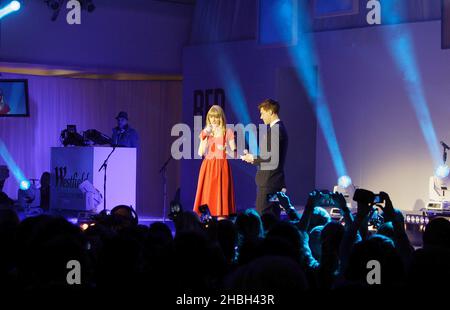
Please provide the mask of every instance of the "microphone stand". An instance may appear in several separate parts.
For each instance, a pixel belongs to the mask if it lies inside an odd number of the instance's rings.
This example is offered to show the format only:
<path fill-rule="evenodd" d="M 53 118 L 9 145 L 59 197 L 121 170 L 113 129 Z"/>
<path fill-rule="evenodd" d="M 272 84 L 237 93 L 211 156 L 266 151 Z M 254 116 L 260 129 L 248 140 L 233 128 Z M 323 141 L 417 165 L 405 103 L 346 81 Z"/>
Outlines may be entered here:
<path fill-rule="evenodd" d="M 163 205 L 163 223 L 165 223 L 166 212 L 167 206 L 167 166 L 171 160 L 172 158 L 171 154 L 169 157 L 160 169 L 158 173 L 162 173 L 163 179 L 163 200 L 164 198 Z"/>
<path fill-rule="evenodd" d="M 116 147 L 117 146 L 113 146 L 113 148 L 101 166 L 98 171 L 99 173 L 103 168 L 104 170 L 104 193 L 103 198 L 104 202 L 103 209 L 101 212 L 101 214 L 106 215 L 106 199 L 107 175 L 107 171 L 108 161 L 113 152 L 115 151 Z"/>

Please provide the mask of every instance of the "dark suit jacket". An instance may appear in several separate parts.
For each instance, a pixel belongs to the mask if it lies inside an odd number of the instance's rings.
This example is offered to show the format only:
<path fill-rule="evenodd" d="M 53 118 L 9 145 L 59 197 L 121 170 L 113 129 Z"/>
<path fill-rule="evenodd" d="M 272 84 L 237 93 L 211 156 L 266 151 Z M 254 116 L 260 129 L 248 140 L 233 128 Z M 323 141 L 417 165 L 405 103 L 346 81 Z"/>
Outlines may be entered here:
<path fill-rule="evenodd" d="M 270 170 L 261 170 L 261 163 L 269 163 L 271 159 L 263 159 L 258 156 L 253 163 L 258 166 L 258 171 L 257 171 L 255 180 L 258 187 L 264 187 L 273 188 L 278 190 L 286 186 L 285 181 L 284 171 L 284 167 L 288 146 L 288 137 L 286 129 L 282 121 L 280 121 L 271 128 L 268 126 L 266 141 L 268 142 L 262 141 L 260 143 L 260 150 L 261 148 L 261 143 L 267 143 L 267 151 L 274 153 L 278 148 L 279 154 L 279 158 L 277 166 L 270 167 Z M 272 143 L 271 138 L 271 131 L 278 132 L 279 138 L 277 144 L 276 142 Z"/>
<path fill-rule="evenodd" d="M 123 132 L 121 133 L 120 129 L 117 127 L 113 128 L 113 132 L 111 140 L 111 144 L 120 147 L 133 147 L 137 148 L 139 145 L 139 138 L 138 134 L 136 130 L 128 126 L 127 126 Z"/>

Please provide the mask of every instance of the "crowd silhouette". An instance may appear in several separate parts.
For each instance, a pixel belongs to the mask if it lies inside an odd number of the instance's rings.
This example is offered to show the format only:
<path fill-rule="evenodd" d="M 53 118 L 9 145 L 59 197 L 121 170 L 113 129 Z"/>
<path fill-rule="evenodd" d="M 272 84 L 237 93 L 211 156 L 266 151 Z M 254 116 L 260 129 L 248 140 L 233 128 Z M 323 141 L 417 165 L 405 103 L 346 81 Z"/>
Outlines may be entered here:
<path fill-rule="evenodd" d="M 248 209 L 232 218 L 202 222 L 195 212 L 181 210 L 174 219 L 175 233 L 167 225 L 158 221 L 148 226 L 139 224 L 135 214 L 123 206 L 116 207 L 110 215 L 98 216 L 85 230 L 61 217 L 45 214 L 26 218 L 21 221 L 5 194 L 0 202 L 0 285 L 2 289 L 30 292 L 50 289 L 63 292 L 79 292 L 144 291 L 150 296 L 173 292 L 201 292 L 205 294 L 224 291 L 241 292 L 303 293 L 328 291 L 339 292 L 370 291 L 376 289 L 388 290 L 417 289 L 430 287 L 448 288 L 450 276 L 450 223 L 447 219 L 436 217 L 429 222 L 423 235 L 423 247 L 414 249 L 409 242 L 402 213 L 394 207 L 388 194 L 381 193 L 385 202 L 383 213 L 384 223 L 374 232 L 368 232 L 368 222 L 372 207 L 371 201 L 357 201 L 357 213 L 351 213 L 342 194 L 334 193 L 333 198 L 343 217 L 341 222 L 333 221 L 326 211 L 316 205 L 321 193 L 314 190 L 308 195 L 302 215 L 294 208 L 288 196 L 282 192 L 277 193 L 280 206 L 285 212 L 286 218 L 278 219 L 269 213 L 261 217 L 254 209 Z M 67 263 L 71 260 L 79 261 L 81 268 L 81 285 L 70 285 L 67 281 Z M 380 268 L 379 283 L 372 283 L 368 278 L 370 261 L 376 261 Z"/>

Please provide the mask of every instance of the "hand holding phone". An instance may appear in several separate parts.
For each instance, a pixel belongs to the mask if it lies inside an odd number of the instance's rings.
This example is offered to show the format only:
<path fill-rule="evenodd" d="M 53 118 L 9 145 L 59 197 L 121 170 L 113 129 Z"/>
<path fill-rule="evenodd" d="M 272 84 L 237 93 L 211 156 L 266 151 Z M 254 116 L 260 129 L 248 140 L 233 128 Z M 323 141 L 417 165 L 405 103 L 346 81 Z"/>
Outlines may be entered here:
<path fill-rule="evenodd" d="M 389 196 L 386 192 L 380 192 L 380 195 L 385 202 L 385 207 L 384 205 L 383 211 L 385 218 L 386 221 L 392 221 L 395 215 L 395 211 L 391 200 Z"/>

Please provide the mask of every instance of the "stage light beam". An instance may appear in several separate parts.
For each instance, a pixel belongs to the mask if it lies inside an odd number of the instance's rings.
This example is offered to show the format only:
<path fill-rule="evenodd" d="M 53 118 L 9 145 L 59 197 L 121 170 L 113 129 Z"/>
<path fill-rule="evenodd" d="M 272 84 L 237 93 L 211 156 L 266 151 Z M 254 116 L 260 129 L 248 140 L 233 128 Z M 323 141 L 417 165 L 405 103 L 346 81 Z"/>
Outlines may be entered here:
<path fill-rule="evenodd" d="M 28 188 L 30 183 L 27 179 L 12 157 L 3 141 L 0 138 L 0 156 L 4 161 L 8 167 L 8 168 L 18 183 L 20 188 L 22 189 L 22 186 L 26 186 L 26 185 L 28 181 Z"/>
<path fill-rule="evenodd" d="M 221 47 L 216 47 L 214 54 L 214 58 L 218 66 L 218 71 L 221 72 L 222 82 L 226 85 L 227 93 L 231 107 L 239 122 L 245 126 L 251 123 L 251 119 L 244 93 L 238 75 L 235 70 L 234 66 L 227 54 Z M 250 153 L 255 154 L 259 154 L 259 149 L 257 143 L 256 132 L 249 132 L 248 141 L 246 137 L 246 141 L 248 144 Z"/>
<path fill-rule="evenodd" d="M 278 27 L 285 30 L 293 33 L 293 45 L 288 48 L 289 54 L 295 66 L 297 75 L 304 86 L 316 117 L 318 123 L 330 153 L 337 177 L 347 175 L 347 169 L 340 149 L 324 89 L 322 85 L 316 69 L 319 63 L 318 61 L 314 43 L 311 37 L 311 32 L 310 17 L 307 9 L 303 1 L 294 2 L 286 1 L 278 7 L 273 14 L 277 14 L 277 20 L 281 22 L 288 18 L 295 18 L 290 28 L 286 27 Z M 298 33 L 302 34 L 302 39 L 298 43 L 296 37 Z M 299 16 L 295 16 L 297 11 Z M 287 38 L 287 35 L 282 36 Z"/>
<path fill-rule="evenodd" d="M 439 145 L 426 98 L 419 67 L 415 56 L 413 39 L 409 30 L 403 25 L 388 32 L 384 32 L 388 49 L 391 54 L 397 69 L 403 74 L 404 85 L 410 102 L 414 110 L 425 141 L 432 159 L 434 168 L 438 170 L 441 163 Z M 396 24 L 401 22 L 398 5 L 402 5 L 402 3 L 390 0 L 386 0 L 383 4 L 382 8 L 383 10 L 382 14 L 387 23 L 392 24 Z"/>
<path fill-rule="evenodd" d="M 10 14 L 19 10 L 20 10 L 21 6 L 20 2 L 18 1 L 11 1 L 9 4 L 2 8 L 0 8 L 0 19 Z"/>

